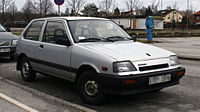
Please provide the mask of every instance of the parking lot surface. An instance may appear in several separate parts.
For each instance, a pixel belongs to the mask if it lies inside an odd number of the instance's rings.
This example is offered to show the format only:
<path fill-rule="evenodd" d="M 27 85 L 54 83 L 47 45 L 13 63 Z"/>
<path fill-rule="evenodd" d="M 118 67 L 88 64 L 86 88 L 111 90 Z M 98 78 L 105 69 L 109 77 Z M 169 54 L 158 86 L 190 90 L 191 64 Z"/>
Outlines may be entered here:
<path fill-rule="evenodd" d="M 82 105 L 100 112 L 129 112 L 133 111 L 138 112 L 147 112 L 145 111 L 152 112 L 200 112 L 200 74 L 200 69 L 197 68 L 200 66 L 200 61 L 181 60 L 181 62 L 186 69 L 186 75 L 181 81 L 179 85 L 167 88 L 157 93 L 151 92 L 142 94 L 126 96 L 108 96 L 108 99 L 105 105 L 99 106 L 95 106 L 84 104 L 79 97 L 77 92 L 73 84 L 67 81 L 60 79 L 50 77 L 46 77 L 38 74 L 35 82 L 29 83 L 22 81 L 20 74 L 20 72 L 16 71 L 15 68 L 16 63 L 6 58 L 1 59 L 0 66 L 0 76 L 7 79 L 11 80 L 17 83 L 34 89 L 52 96 L 54 96 L 73 103 Z M 36 99 L 46 104 L 44 105 L 34 102 L 30 104 L 26 104 L 35 109 L 42 109 L 39 111 L 43 111 L 46 109 L 53 110 L 60 109 L 64 109 L 67 107 L 63 107 L 50 102 L 44 102 L 41 97 Z M 23 94 L 28 94 L 33 97 L 30 93 L 25 93 L 18 95 L 17 100 L 22 102 L 27 100 L 23 98 Z M 7 88 L 7 92 L 11 89 Z M 39 104 L 39 108 L 37 105 Z M 2 103 L 2 98 L 1 101 Z M 60 110 L 63 111 L 65 110 Z"/>

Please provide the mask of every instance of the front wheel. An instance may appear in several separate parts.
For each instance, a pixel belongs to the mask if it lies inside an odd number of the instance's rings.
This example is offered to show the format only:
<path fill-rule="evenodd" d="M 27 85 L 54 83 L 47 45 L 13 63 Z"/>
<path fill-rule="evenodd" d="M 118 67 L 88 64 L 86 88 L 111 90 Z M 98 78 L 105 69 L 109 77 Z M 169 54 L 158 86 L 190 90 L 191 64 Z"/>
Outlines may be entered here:
<path fill-rule="evenodd" d="M 99 105 L 103 104 L 105 100 L 105 95 L 103 93 L 101 84 L 96 75 L 98 75 L 95 72 L 91 71 L 87 71 L 83 73 L 78 80 L 77 85 L 79 93 L 80 96 L 85 103 Z"/>
<path fill-rule="evenodd" d="M 36 76 L 36 72 L 32 69 L 31 65 L 26 57 L 23 57 L 21 63 L 21 75 L 23 80 L 29 82 L 33 82 L 35 80 Z"/>

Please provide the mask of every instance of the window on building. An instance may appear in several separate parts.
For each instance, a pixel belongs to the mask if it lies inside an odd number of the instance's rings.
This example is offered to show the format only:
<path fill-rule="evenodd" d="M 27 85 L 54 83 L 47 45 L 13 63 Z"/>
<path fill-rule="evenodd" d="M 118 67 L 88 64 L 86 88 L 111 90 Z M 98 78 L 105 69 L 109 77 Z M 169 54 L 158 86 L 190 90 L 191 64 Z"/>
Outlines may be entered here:
<path fill-rule="evenodd" d="M 197 16 L 197 20 L 200 20 L 200 16 Z"/>
<path fill-rule="evenodd" d="M 170 17 L 167 18 L 170 20 Z"/>

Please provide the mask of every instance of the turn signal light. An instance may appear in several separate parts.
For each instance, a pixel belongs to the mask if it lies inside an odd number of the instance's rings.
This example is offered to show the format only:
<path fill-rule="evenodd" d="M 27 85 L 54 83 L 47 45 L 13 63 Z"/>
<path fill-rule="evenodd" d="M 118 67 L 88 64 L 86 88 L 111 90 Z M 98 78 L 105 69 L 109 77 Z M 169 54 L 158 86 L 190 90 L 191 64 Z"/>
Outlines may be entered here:
<path fill-rule="evenodd" d="M 106 67 L 102 67 L 103 72 L 104 71 L 108 71 L 108 68 Z"/>
<path fill-rule="evenodd" d="M 185 72 L 183 71 L 179 72 L 178 71 L 178 75 L 182 76 L 182 74 L 183 76 Z"/>
<path fill-rule="evenodd" d="M 124 83 L 127 84 L 132 84 L 136 83 L 136 80 L 128 80 Z"/>

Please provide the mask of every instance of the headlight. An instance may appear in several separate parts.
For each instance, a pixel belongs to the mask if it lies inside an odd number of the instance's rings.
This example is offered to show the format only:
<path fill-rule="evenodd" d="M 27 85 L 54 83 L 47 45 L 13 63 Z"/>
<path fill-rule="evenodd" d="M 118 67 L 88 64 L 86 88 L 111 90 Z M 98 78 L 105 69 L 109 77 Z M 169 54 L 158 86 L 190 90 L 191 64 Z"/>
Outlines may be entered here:
<path fill-rule="evenodd" d="M 125 61 L 123 62 L 114 62 L 113 65 L 113 71 L 116 72 L 124 72 L 137 71 L 134 65 L 129 61 Z"/>
<path fill-rule="evenodd" d="M 12 42 L 12 46 L 16 46 L 18 42 L 18 40 L 13 40 Z"/>
<path fill-rule="evenodd" d="M 0 46 L 10 46 L 11 43 L 7 41 L 0 43 Z"/>
<path fill-rule="evenodd" d="M 179 60 L 177 56 L 170 56 L 170 66 L 172 66 L 179 65 L 180 64 Z"/>

